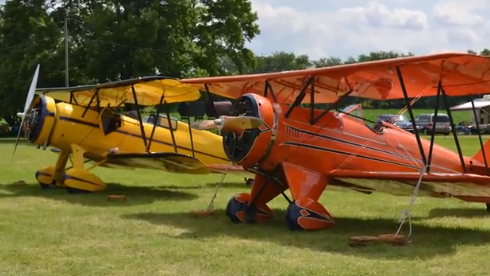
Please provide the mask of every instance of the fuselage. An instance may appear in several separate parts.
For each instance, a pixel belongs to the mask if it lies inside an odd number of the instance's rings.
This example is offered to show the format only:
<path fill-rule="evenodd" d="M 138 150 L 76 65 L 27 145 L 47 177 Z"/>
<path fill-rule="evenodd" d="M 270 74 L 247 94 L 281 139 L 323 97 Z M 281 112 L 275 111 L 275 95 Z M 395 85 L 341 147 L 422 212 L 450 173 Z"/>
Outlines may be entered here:
<path fill-rule="evenodd" d="M 308 123 L 310 116 L 310 109 L 296 108 L 288 118 L 280 117 L 280 121 L 274 154 L 280 154 L 282 158 L 288 156 L 288 162 L 306 165 L 315 171 L 326 172 L 336 169 L 344 169 L 368 171 L 381 171 L 410 172 L 419 171 L 424 165 L 418 145 L 414 134 L 400 129 L 395 126 L 387 124 L 380 131 L 365 124 L 363 120 L 344 114 L 329 113 L 313 125 Z M 434 143 L 432 151 L 431 166 L 431 172 L 449 173 L 463 172 L 460 159 L 458 154 Z M 430 148 L 430 141 L 421 138 L 424 150 L 427 158 Z M 470 166 L 469 158 L 464 158 L 466 166 Z M 317 116 L 323 111 L 317 110 L 315 115 Z"/>
<path fill-rule="evenodd" d="M 312 170 L 326 174 L 332 170 L 341 169 L 372 171 L 419 172 L 421 167 L 425 167 L 415 135 L 390 124 L 385 124 L 381 132 L 365 124 L 364 120 L 341 113 L 327 112 L 312 124 L 310 120 L 322 114 L 324 110 L 313 110 L 313 115 L 310 108 L 296 107 L 287 115 L 288 105 L 272 104 L 270 100 L 255 94 L 245 94 L 242 98 L 243 106 L 247 106 L 246 110 L 240 110 L 236 112 L 262 118 L 265 124 L 259 129 L 247 130 L 239 134 L 225 134 L 225 149 L 230 159 L 245 167 L 259 166 L 261 171 L 269 171 L 274 169 L 276 165 L 284 161 L 306 167 Z M 448 173 L 463 172 L 463 168 L 458 154 L 434 143 L 432 150 L 431 158 L 431 172 Z M 463 157 L 465 165 L 476 173 L 483 164 L 468 157 Z M 421 138 L 426 158 L 428 158 L 430 147 L 430 141 Z M 239 147 L 229 145 L 239 144 Z M 236 140 L 233 144 L 230 140 Z"/>
<path fill-rule="evenodd" d="M 49 97 L 41 96 L 33 101 L 33 106 L 40 110 L 36 124 L 31 126 L 29 141 L 39 145 L 47 144 L 65 151 L 70 152 L 72 144 L 80 145 L 86 152 L 85 157 L 95 161 L 102 160 L 111 150 L 116 148 L 121 153 L 139 153 L 146 152 L 149 143 L 149 152 L 175 152 L 175 147 L 178 153 L 193 155 L 206 164 L 228 164 L 229 162 L 221 146 L 221 136 L 206 131 L 192 130 L 192 143 L 188 125 L 171 118 L 170 125 L 164 116 L 161 125 L 156 127 L 152 139 L 150 139 L 154 123 L 143 123 L 143 132 L 140 127 L 139 121 L 130 117 L 116 114 L 108 110 L 100 112 L 95 108 L 87 108 L 62 102 L 56 103 Z"/>

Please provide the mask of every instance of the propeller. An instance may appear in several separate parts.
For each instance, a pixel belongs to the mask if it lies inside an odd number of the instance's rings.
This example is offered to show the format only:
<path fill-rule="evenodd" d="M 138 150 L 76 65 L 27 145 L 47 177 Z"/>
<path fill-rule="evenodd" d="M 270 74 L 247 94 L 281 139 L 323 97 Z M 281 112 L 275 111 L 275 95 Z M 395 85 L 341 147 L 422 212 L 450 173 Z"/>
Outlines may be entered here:
<path fill-rule="evenodd" d="M 16 151 L 20 137 L 21 132 L 24 126 L 25 120 L 26 116 L 27 118 L 27 113 L 29 109 L 35 94 L 35 91 L 38 79 L 40 65 L 38 64 L 35 71 L 27 96 L 24 108 L 23 113 L 17 113 L 18 117 L 22 118 L 21 124 L 19 128 L 18 133 L 13 152 L 11 158 L 10 163 L 11 163 L 16 152 Z"/>
<path fill-rule="evenodd" d="M 241 129 L 239 130 L 246 129 L 251 129 L 259 127 L 264 124 L 264 121 L 260 118 L 249 116 L 241 116 L 235 117 L 225 116 L 221 116 L 217 119 L 211 120 L 204 120 L 193 122 L 191 125 L 192 128 L 202 130 L 224 130 Z"/>

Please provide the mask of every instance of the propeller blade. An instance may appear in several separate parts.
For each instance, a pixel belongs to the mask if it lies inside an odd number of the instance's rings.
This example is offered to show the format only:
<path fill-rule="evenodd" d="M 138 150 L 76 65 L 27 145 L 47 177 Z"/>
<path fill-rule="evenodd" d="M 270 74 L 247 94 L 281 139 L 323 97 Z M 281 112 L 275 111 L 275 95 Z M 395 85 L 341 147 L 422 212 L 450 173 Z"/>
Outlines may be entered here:
<path fill-rule="evenodd" d="M 241 130 L 246 129 L 252 129 L 257 128 L 264 124 L 264 121 L 260 118 L 249 116 L 242 116 L 234 117 L 222 116 L 223 123 L 221 129 L 224 130 L 232 130 L 237 129 Z"/>
<path fill-rule="evenodd" d="M 191 125 L 192 128 L 203 130 L 215 130 L 215 129 L 228 131 L 232 130 L 236 130 L 251 129 L 259 127 L 264 124 L 263 120 L 260 118 L 249 116 L 242 116 L 234 117 L 226 116 L 222 116 L 218 119 L 212 120 L 205 120 L 193 122 Z"/>
<path fill-rule="evenodd" d="M 19 128 L 18 133 L 13 152 L 11 157 L 10 164 L 12 163 L 14 155 L 15 155 L 18 144 L 20 139 L 20 135 L 22 130 L 24 126 L 26 116 L 31 104 L 34 97 L 38 79 L 40 65 L 38 64 L 35 71 L 33 78 L 31 82 L 24 107 L 23 113 L 18 113 L 17 116 L 22 118 L 22 120 Z"/>
<path fill-rule="evenodd" d="M 216 120 L 200 120 L 202 121 L 198 121 L 191 123 L 191 128 L 202 130 L 214 130 L 219 128 L 219 125 L 214 121 Z"/>

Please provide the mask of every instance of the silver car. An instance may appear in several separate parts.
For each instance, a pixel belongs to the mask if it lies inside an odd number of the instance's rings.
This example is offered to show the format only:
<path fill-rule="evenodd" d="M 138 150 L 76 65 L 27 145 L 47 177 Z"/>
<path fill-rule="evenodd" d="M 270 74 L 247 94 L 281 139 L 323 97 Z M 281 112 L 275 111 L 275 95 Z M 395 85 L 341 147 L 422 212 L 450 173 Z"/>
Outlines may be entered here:
<path fill-rule="evenodd" d="M 434 114 L 421 114 L 416 117 L 415 121 L 418 132 L 427 135 L 432 133 L 433 124 L 435 123 L 435 134 L 442 134 L 447 135 L 451 132 L 451 128 L 449 116 L 445 114 L 438 114 L 435 117 Z"/>

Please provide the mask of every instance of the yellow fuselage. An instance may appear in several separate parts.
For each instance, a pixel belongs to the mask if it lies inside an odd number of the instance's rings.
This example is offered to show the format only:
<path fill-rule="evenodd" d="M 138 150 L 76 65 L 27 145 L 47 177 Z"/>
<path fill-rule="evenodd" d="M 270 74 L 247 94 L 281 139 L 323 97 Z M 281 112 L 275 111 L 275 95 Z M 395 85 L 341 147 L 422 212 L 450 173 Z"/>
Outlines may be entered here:
<path fill-rule="evenodd" d="M 102 161 L 110 150 L 117 148 L 119 153 L 142 153 L 147 151 L 144 136 L 149 144 L 154 123 L 143 123 L 144 137 L 140 127 L 139 121 L 127 116 L 118 115 L 120 119 L 117 126 L 111 131 L 104 133 L 101 116 L 98 110 L 91 109 L 66 103 L 56 103 L 49 97 L 42 96 L 35 99 L 33 105 L 37 105 L 41 110 L 38 126 L 33 131 L 29 140 L 35 144 L 42 145 L 46 143 L 63 151 L 70 152 L 73 144 L 79 145 L 85 152 L 85 157 L 95 161 Z M 228 164 L 229 161 L 224 152 L 222 145 L 222 137 L 207 131 L 197 130 L 192 130 L 192 143 L 188 125 L 172 118 L 171 127 L 175 128 L 173 132 L 174 139 L 172 139 L 172 131 L 168 127 L 156 126 L 149 150 L 153 152 L 175 152 L 174 140 L 178 153 L 194 156 L 206 164 Z M 168 126 L 167 119 L 163 118 L 162 123 Z"/>

